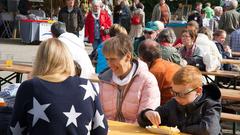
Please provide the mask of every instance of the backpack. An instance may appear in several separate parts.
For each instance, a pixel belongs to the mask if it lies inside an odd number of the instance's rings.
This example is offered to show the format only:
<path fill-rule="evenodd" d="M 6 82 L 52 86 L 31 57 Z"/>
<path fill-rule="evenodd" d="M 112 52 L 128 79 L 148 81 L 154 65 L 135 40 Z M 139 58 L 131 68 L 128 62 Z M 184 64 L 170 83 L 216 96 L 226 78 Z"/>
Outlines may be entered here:
<path fill-rule="evenodd" d="M 131 19 L 131 24 L 132 24 L 136 25 L 141 24 L 141 18 L 138 14 L 134 14 Z"/>

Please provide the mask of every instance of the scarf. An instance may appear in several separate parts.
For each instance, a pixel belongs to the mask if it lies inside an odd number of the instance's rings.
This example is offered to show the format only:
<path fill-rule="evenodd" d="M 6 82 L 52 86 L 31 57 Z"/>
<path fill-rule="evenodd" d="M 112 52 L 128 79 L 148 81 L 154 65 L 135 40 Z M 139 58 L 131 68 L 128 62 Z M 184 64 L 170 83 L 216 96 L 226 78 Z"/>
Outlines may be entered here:
<path fill-rule="evenodd" d="M 123 79 L 122 80 L 113 73 L 112 78 L 113 82 L 120 86 L 123 86 L 129 83 L 133 77 L 134 73 L 135 73 L 136 69 L 137 68 L 135 63 L 134 62 L 131 70 L 127 76 Z"/>

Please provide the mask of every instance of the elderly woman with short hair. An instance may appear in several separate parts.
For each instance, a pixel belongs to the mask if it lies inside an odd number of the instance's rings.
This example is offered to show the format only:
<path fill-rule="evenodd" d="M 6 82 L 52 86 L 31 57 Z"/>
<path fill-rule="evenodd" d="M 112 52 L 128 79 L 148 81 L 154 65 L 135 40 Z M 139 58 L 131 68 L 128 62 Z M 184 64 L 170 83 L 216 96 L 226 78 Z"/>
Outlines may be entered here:
<path fill-rule="evenodd" d="M 157 105 L 160 105 L 160 94 L 158 84 L 156 79 L 152 73 L 150 73 L 146 64 L 140 60 L 133 58 L 133 47 L 130 38 L 126 35 L 120 34 L 114 37 L 113 37 L 105 42 L 102 51 L 105 56 L 107 61 L 110 68 L 104 72 L 99 76 L 100 80 L 100 98 L 104 112 L 108 119 L 113 120 L 131 123 L 137 123 L 137 116 L 143 109 L 148 108 L 156 108 Z"/>

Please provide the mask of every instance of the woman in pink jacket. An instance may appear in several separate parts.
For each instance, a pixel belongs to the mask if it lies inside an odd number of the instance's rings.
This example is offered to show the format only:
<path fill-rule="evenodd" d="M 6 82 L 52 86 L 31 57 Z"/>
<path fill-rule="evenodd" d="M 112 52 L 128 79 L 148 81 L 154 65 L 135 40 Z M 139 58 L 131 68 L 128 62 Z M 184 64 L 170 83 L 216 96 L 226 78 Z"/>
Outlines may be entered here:
<path fill-rule="evenodd" d="M 135 123 L 137 120 L 137 116 L 140 112 L 146 108 L 151 108 L 155 109 L 160 103 L 160 94 L 158 84 L 156 79 L 153 74 L 150 73 L 146 64 L 139 60 L 133 58 L 133 49 L 131 41 L 126 35 L 118 35 L 110 39 L 105 42 L 102 51 L 105 56 L 107 61 L 110 68 L 101 74 L 99 75 L 100 81 L 100 98 L 105 115 L 108 119 L 113 120 L 131 123 Z"/>

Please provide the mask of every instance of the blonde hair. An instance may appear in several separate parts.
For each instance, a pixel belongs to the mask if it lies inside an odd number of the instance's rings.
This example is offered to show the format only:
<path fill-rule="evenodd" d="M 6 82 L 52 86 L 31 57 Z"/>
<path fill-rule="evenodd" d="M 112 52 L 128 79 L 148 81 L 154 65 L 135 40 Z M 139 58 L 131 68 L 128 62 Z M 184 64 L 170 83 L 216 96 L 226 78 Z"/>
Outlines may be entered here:
<path fill-rule="evenodd" d="M 124 57 L 127 53 L 130 53 L 132 56 L 133 48 L 132 43 L 130 39 L 127 35 L 121 34 L 119 34 L 105 41 L 103 46 L 102 51 L 105 57 L 111 56 L 115 56 L 115 55 L 119 57 L 120 58 Z"/>
<path fill-rule="evenodd" d="M 75 72 L 73 59 L 65 44 L 56 38 L 51 38 L 47 40 L 42 42 L 39 47 L 37 53 L 37 54 L 33 67 L 33 76 L 38 76 L 51 75 L 57 73 L 64 74 L 68 74 L 69 76 L 74 75 Z"/>
<path fill-rule="evenodd" d="M 186 85 L 191 84 L 189 85 L 193 88 L 200 87 L 202 86 L 202 76 L 201 71 L 197 68 L 193 66 L 188 65 L 188 66 L 183 67 L 175 73 L 172 80 L 173 80 L 173 84 L 180 85 Z"/>
<path fill-rule="evenodd" d="M 110 27 L 109 32 L 109 33 L 111 37 L 115 36 L 119 34 L 123 34 L 127 35 L 128 34 L 125 28 L 118 24 L 114 24 Z"/>

